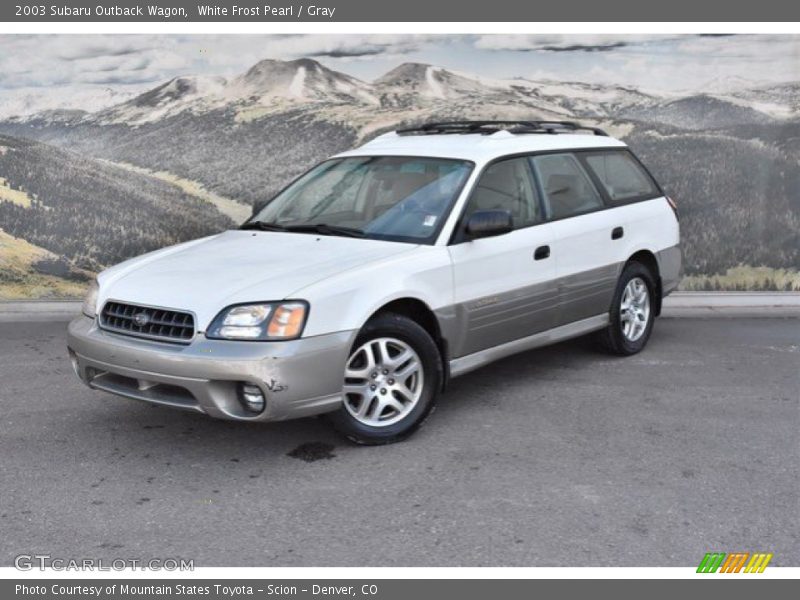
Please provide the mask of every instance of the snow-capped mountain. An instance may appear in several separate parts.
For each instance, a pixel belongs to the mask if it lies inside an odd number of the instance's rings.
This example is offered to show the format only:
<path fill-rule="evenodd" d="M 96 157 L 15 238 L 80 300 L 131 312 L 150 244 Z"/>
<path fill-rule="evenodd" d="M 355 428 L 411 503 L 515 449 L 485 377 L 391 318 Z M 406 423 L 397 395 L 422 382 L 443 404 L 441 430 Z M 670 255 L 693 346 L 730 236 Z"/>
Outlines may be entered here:
<path fill-rule="evenodd" d="M 259 62 L 242 75 L 234 79 L 227 88 L 227 97 L 233 101 L 251 101 L 263 104 L 273 99 L 284 99 L 301 101 L 354 102 L 372 104 L 378 103 L 368 84 L 348 75 L 332 70 L 311 59 L 301 59 L 290 61 L 271 60 L 267 59 Z"/>
<path fill-rule="evenodd" d="M 376 128 L 363 122 L 404 121 L 433 116 L 452 118 L 477 118 L 582 119 L 605 121 L 636 120 L 691 128 L 724 127 L 737 122 L 756 123 L 795 116 L 800 108 L 800 86 L 793 84 L 764 88 L 740 89 L 735 92 L 686 94 L 667 96 L 624 86 L 520 78 L 492 79 L 422 63 L 403 63 L 370 83 L 331 69 L 312 59 L 303 58 L 290 61 L 264 59 L 243 73 L 228 80 L 221 77 L 195 76 L 179 77 L 110 106 L 107 97 L 98 111 L 90 102 L 82 121 L 98 125 L 123 124 L 136 127 L 165 120 L 187 112 L 200 115 L 219 110 L 228 110 L 249 120 L 313 104 L 329 111 L 341 106 L 338 118 L 357 121 L 369 131 Z M 28 99 L 19 121 L 52 122 L 59 114 L 32 110 L 34 102 Z M 62 107 L 51 101 L 43 105 L 48 111 L 58 108 L 81 109 L 74 101 Z M 732 83 L 730 87 L 745 86 L 744 81 Z M 76 114 L 70 112 L 68 121 L 75 122 Z"/>
<path fill-rule="evenodd" d="M 315 102 L 378 105 L 378 100 L 368 84 L 348 75 L 334 71 L 311 59 L 284 61 L 267 59 L 259 62 L 244 73 L 228 81 L 221 77 L 203 77 L 189 76 L 175 78 L 128 101 L 100 112 L 88 120 L 104 124 L 117 123 L 139 125 L 164 119 L 188 110 L 198 114 L 227 107 L 236 109 L 262 107 L 274 109 L 288 105 Z"/>
<path fill-rule="evenodd" d="M 795 82 L 777 85 L 748 88 L 730 93 L 728 97 L 737 99 L 748 103 L 753 107 L 768 113 L 784 117 L 797 116 L 800 111 L 800 82 Z"/>
<path fill-rule="evenodd" d="M 404 63 L 374 81 L 374 87 L 380 95 L 383 104 L 387 106 L 404 107 L 422 102 L 443 101 L 489 93 L 493 88 L 480 82 L 479 78 L 459 74 L 440 67 L 417 63 Z"/>
<path fill-rule="evenodd" d="M 587 117 L 610 118 L 620 117 L 620 113 L 636 108 L 652 106 L 663 100 L 663 96 L 644 92 L 633 88 L 614 85 L 605 85 L 577 82 L 563 82 L 548 80 L 538 81 L 520 78 L 507 81 L 509 86 L 528 97 L 538 98 L 542 101 L 552 103 L 573 114 Z"/>
<path fill-rule="evenodd" d="M 174 78 L 129 100 L 98 112 L 89 119 L 99 123 L 124 123 L 134 125 L 153 121 L 177 114 L 188 109 L 203 110 L 224 103 L 223 95 L 227 81 L 221 77 L 186 76 Z"/>

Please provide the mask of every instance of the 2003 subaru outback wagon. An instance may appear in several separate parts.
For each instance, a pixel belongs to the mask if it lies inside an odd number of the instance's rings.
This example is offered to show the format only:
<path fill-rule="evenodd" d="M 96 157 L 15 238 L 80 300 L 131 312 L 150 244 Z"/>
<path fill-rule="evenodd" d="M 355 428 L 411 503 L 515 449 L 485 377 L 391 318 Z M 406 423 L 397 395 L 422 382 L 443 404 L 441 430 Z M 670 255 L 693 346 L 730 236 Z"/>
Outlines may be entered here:
<path fill-rule="evenodd" d="M 639 352 L 646 345 L 663 298 L 678 284 L 681 259 L 678 222 L 674 204 L 624 144 L 598 129 L 560 122 L 485 122 L 436 123 L 384 135 L 361 147 L 326 160 L 290 184 L 238 229 L 145 254 L 102 272 L 86 299 L 82 314 L 69 325 L 68 348 L 77 374 L 90 387 L 137 399 L 242 421 L 277 421 L 329 412 L 335 426 L 352 440 L 363 443 L 387 443 L 407 437 L 427 417 L 447 380 L 514 353 L 595 331 L 608 351 L 625 356 Z"/>

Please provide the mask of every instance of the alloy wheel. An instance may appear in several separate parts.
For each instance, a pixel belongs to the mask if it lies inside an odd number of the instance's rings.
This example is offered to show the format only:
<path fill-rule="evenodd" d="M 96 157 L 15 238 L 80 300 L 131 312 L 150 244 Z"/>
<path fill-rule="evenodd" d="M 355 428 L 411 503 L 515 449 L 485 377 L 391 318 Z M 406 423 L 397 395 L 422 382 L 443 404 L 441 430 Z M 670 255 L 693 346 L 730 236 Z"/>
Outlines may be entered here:
<path fill-rule="evenodd" d="M 623 334 L 628 341 L 634 342 L 640 339 L 647 329 L 650 316 L 650 296 L 648 288 L 643 279 L 639 277 L 633 277 L 627 284 L 622 294 L 620 310 L 620 321 Z"/>
<path fill-rule="evenodd" d="M 407 343 L 396 338 L 383 337 L 368 341 L 356 349 L 348 359 L 343 390 L 345 398 L 344 404 L 348 412 L 358 421 L 366 425 L 377 427 L 387 426 L 399 421 L 409 414 L 417 404 L 422 394 L 424 382 L 424 375 L 421 361 L 415 350 Z"/>

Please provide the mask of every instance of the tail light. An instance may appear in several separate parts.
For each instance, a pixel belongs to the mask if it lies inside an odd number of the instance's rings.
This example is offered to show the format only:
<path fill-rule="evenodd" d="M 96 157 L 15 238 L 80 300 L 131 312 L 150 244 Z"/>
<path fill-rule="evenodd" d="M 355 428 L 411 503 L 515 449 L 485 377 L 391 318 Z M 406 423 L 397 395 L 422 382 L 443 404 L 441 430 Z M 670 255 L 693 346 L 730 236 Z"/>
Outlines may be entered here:
<path fill-rule="evenodd" d="M 671 197 L 667 196 L 666 197 L 667 202 L 675 214 L 677 220 L 679 218 L 679 214 L 677 204 Z"/>

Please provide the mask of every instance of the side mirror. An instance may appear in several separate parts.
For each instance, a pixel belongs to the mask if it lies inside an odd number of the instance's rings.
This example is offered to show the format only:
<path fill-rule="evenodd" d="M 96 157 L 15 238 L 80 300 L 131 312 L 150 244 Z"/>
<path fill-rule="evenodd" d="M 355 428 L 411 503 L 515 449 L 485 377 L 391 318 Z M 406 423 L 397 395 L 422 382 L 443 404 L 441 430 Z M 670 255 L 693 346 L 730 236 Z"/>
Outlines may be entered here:
<path fill-rule="evenodd" d="M 466 233 L 471 239 L 475 239 L 495 236 L 505 234 L 513 230 L 513 218 L 510 212 L 505 210 L 487 210 L 474 212 L 469 218 L 466 225 Z"/>

